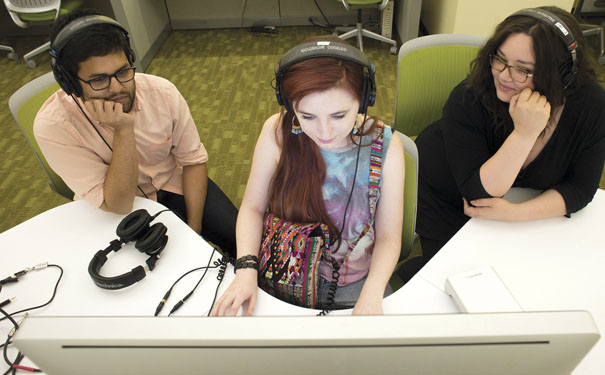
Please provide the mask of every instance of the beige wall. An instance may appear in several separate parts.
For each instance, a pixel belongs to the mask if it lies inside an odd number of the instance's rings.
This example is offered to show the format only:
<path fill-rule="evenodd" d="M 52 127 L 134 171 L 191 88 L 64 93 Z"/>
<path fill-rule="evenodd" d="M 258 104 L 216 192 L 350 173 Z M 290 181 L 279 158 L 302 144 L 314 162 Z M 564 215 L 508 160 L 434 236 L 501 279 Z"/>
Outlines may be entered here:
<path fill-rule="evenodd" d="M 502 1 L 496 0 L 423 0 L 421 15 L 422 21 L 431 34 L 446 33 L 458 33 L 475 35 L 487 37 L 491 34 L 496 25 L 509 15 L 520 9 L 548 5 L 553 5 L 570 11 L 574 0 L 506 0 Z"/>
<path fill-rule="evenodd" d="M 164 2 L 155 0 L 111 0 L 111 5 L 114 12 L 116 20 L 126 27 L 129 32 L 130 42 L 138 59 L 135 64 L 142 73 L 170 32 L 170 20 Z"/>
<path fill-rule="evenodd" d="M 130 33 L 130 37 L 136 47 L 136 52 L 140 55 L 142 55 L 151 48 L 152 45 L 169 22 L 169 18 L 164 3 L 156 0 L 122 0 L 121 3 L 124 14 L 127 21 L 127 27 Z"/>

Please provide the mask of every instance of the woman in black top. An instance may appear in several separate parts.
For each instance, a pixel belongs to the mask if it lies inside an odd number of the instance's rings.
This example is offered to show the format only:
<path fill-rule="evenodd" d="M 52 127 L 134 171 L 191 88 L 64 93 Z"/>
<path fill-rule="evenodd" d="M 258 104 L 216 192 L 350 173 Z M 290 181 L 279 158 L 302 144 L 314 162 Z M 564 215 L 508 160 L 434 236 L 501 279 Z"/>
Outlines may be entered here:
<path fill-rule="evenodd" d="M 423 130 L 416 140 L 419 152 L 420 168 L 417 232 L 420 236 L 423 254 L 415 263 L 422 266 L 472 217 L 506 221 L 534 220 L 571 214 L 581 209 L 591 201 L 598 187 L 605 157 L 605 91 L 595 80 L 594 60 L 587 49 L 582 33 L 572 15 L 556 7 L 543 7 L 520 11 L 510 16 L 500 24 L 472 63 L 469 77 L 453 90 L 443 110 L 442 118 Z M 510 203 L 501 197 L 513 186 L 527 187 L 543 191 L 539 196 L 521 204 Z"/>

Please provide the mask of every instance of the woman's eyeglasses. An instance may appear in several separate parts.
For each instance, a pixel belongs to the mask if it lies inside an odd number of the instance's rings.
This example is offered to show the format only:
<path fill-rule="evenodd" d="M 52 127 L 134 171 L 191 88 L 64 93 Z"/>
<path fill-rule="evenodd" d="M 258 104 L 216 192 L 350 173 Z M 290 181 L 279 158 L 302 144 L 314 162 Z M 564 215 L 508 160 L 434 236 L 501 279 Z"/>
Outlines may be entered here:
<path fill-rule="evenodd" d="M 533 77 L 534 74 L 525 68 L 520 66 L 514 66 L 508 65 L 506 61 L 502 58 L 497 55 L 489 54 L 491 67 L 499 72 L 503 72 L 507 68 L 510 75 L 512 79 L 519 83 L 523 83 L 527 81 L 528 78 Z"/>

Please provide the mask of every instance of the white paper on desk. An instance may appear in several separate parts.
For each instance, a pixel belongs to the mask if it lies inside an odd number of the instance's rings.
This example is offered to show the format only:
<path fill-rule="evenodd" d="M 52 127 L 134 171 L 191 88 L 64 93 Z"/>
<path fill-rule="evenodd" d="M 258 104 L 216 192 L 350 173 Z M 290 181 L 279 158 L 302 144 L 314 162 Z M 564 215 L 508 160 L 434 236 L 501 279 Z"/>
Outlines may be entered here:
<path fill-rule="evenodd" d="M 454 275 L 447 278 L 445 285 L 445 290 L 454 300 L 456 304 L 462 311 L 472 313 L 503 312 L 508 312 L 523 311 L 520 305 L 508 289 L 491 265 Z"/>

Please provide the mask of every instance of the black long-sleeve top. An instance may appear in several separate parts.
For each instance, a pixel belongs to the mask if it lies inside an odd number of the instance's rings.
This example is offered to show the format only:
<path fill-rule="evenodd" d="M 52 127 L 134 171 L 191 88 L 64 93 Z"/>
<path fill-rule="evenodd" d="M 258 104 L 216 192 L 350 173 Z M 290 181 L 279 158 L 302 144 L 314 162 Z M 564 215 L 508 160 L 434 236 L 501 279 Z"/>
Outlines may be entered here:
<path fill-rule="evenodd" d="M 467 89 L 463 80 L 452 92 L 443 110 L 442 118 L 424 129 L 416 140 L 419 153 L 419 187 L 417 233 L 429 239 L 448 240 L 470 219 L 463 213 L 463 196 L 469 200 L 491 197 L 485 190 L 481 182 L 479 172 L 481 166 L 495 154 L 512 131 L 493 127 L 490 115 L 477 99 L 472 89 Z M 605 159 L 605 92 L 599 84 L 593 82 L 580 88 L 573 94 L 567 97 L 563 112 L 552 136 L 536 159 L 518 174 L 512 186 L 544 190 L 553 189 L 559 192 L 564 199 L 567 213 L 571 214 L 585 207 L 592 199 L 598 187 Z"/>

